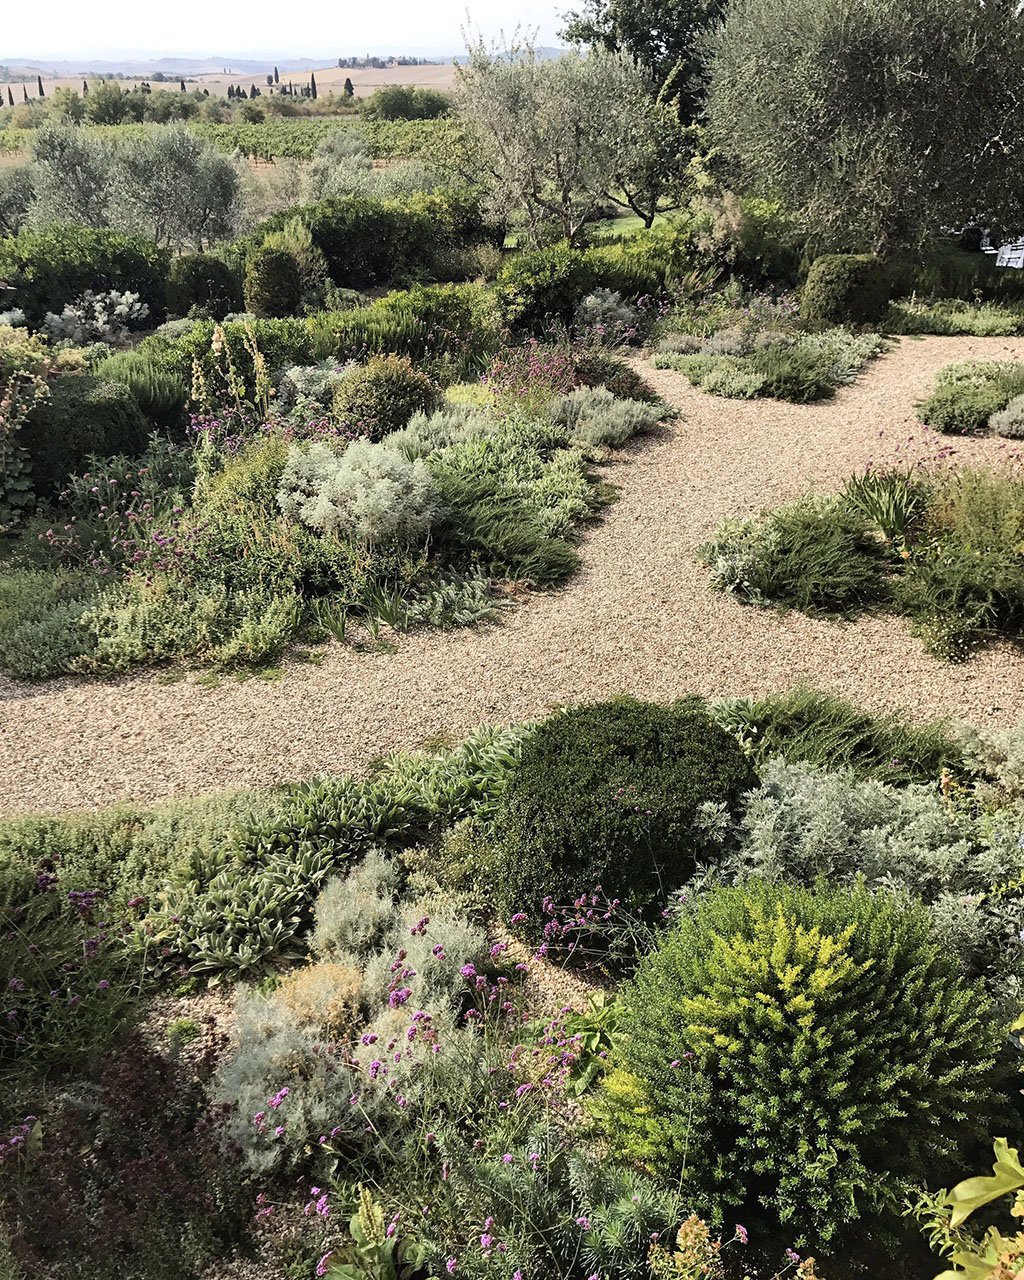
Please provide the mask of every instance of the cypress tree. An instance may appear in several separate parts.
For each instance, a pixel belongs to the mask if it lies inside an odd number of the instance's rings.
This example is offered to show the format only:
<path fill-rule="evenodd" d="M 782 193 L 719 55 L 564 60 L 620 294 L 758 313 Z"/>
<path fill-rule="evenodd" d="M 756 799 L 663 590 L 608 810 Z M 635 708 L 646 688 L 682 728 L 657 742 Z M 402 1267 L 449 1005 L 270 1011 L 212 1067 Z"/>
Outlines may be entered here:
<path fill-rule="evenodd" d="M 353 83 L 349 77 L 346 77 L 344 84 L 344 95 L 346 98 L 350 98 L 354 96 L 354 87 Z"/>
<path fill-rule="evenodd" d="M 41 75 L 37 76 L 38 92 L 40 99 L 45 98 L 45 93 L 42 80 Z"/>
<path fill-rule="evenodd" d="M 84 97 L 88 96 L 88 84 L 87 80 L 83 80 L 82 96 Z"/>
<path fill-rule="evenodd" d="M 185 94 L 186 91 L 186 84 L 183 78 L 180 82 L 180 91 Z"/>
<path fill-rule="evenodd" d="M 310 97 L 315 100 L 317 97 L 317 88 L 315 79 L 315 75 L 311 72 L 310 79 Z"/>
<path fill-rule="evenodd" d="M 27 88 L 23 83 L 23 98 L 24 102 L 29 102 L 29 97 L 27 93 Z"/>
<path fill-rule="evenodd" d="M 8 102 L 11 107 L 15 106 L 13 93 L 9 85 L 7 89 Z"/>
<path fill-rule="evenodd" d="M 275 65 L 273 72 L 273 81 L 276 86 L 280 81 L 278 69 Z"/>

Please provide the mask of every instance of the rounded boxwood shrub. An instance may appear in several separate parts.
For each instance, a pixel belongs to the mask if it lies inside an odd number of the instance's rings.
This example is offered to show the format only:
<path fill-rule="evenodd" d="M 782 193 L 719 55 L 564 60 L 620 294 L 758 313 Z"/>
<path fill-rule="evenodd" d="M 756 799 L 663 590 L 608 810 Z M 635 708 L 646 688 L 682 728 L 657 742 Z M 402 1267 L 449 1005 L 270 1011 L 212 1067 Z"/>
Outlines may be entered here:
<path fill-rule="evenodd" d="M 562 244 L 516 255 L 502 266 L 497 279 L 497 297 L 505 319 L 510 325 L 525 331 L 542 333 L 552 320 L 570 321 L 580 303 L 599 283 L 597 268 L 585 253 Z"/>
<path fill-rule="evenodd" d="M 682 1190 L 685 1201 L 716 1224 L 740 1221 L 748 1227 L 752 1246 L 769 1254 L 786 1246 L 840 1249 L 859 1231 L 897 1230 L 907 1189 L 916 1183 L 937 1184 L 958 1169 L 961 1146 L 986 1134 L 1001 1108 L 1000 1024 L 981 986 L 968 981 L 932 933 L 926 909 L 886 893 L 789 887 L 754 881 L 749 887 L 720 889 L 695 897 L 657 951 L 647 956 L 621 998 L 618 1052 L 595 1105 L 620 1153 Z"/>
<path fill-rule="evenodd" d="M 890 286 L 885 266 L 875 255 L 829 254 L 817 258 L 811 266 L 801 294 L 801 311 L 803 318 L 811 322 L 827 324 L 869 324 L 879 321 L 886 311 L 890 298 Z"/>
<path fill-rule="evenodd" d="M 176 316 L 187 316 L 194 310 L 216 319 L 238 310 L 243 302 L 235 276 L 225 262 L 210 254 L 194 254 L 181 256 L 172 262 L 168 278 L 167 295 L 168 310 Z"/>
<path fill-rule="evenodd" d="M 22 429 L 21 440 L 30 454 L 34 490 L 41 496 L 49 496 L 57 492 L 69 476 L 80 471 L 89 456 L 138 455 L 145 449 L 148 436 L 148 426 L 133 394 L 123 383 L 86 374 L 63 376 L 51 384 L 49 396 L 36 405 Z"/>
<path fill-rule="evenodd" d="M 429 413 L 440 407 L 442 396 L 440 389 L 425 373 L 416 369 L 407 357 L 392 355 L 379 355 L 373 357 L 364 365 L 345 376 L 335 388 L 332 405 L 333 415 L 338 423 L 374 440 L 405 426 L 416 412 Z"/>
<path fill-rule="evenodd" d="M 261 247 L 250 256 L 246 269 L 244 291 L 246 309 L 259 317 L 284 317 L 294 315 L 301 305 L 303 285 L 300 267 L 294 256 L 286 251 L 269 247 Z"/>
<path fill-rule="evenodd" d="M 500 857 L 496 877 L 498 904 L 506 915 L 528 912 L 527 930 L 537 936 L 543 930 L 543 900 L 565 905 L 600 885 L 608 896 L 640 911 L 661 902 L 692 875 L 700 852 L 699 811 L 707 801 L 734 809 L 743 793 L 756 783 L 756 775 L 736 740 L 715 723 L 699 700 L 689 700 L 666 706 L 623 698 L 569 709 L 541 723 L 524 743 L 521 760 L 508 782 L 496 823 Z"/>

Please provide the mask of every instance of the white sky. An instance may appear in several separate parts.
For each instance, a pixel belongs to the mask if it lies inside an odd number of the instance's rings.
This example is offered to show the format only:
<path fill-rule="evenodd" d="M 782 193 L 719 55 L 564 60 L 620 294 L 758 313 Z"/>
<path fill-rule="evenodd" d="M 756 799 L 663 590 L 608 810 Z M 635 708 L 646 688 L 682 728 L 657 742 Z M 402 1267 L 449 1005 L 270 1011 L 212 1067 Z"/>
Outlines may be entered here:
<path fill-rule="evenodd" d="M 304 0 L 287 4 L 276 0 L 156 0 L 41 0 L 28 4 L 12 1 L 4 4 L 0 26 L 0 64 L 31 58 L 61 59 L 175 55 L 311 57 L 326 56 L 326 60 L 367 53 L 452 54 L 462 50 L 461 31 L 466 22 L 467 0 Z M 558 44 L 559 12 L 572 7 L 572 0 L 469 0 L 470 21 L 490 38 L 521 25 L 538 32 L 539 44 Z"/>

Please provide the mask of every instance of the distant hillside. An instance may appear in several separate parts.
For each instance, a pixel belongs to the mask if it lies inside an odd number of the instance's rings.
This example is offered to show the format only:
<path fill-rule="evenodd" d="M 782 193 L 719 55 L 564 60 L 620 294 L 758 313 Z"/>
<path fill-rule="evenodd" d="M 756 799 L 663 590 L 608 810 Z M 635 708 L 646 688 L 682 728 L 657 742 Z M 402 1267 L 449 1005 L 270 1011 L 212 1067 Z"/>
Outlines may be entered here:
<path fill-rule="evenodd" d="M 338 56 L 346 57 L 363 55 L 340 54 L 332 58 L 322 55 L 305 58 L 282 58 L 271 55 L 267 59 L 171 56 L 129 60 L 106 59 L 54 60 L 42 58 L 12 58 L 0 65 L 0 80 L 30 79 L 40 74 L 47 78 L 61 79 L 84 75 L 126 76 L 142 78 L 160 73 L 169 78 L 193 77 L 224 74 L 242 76 L 264 75 L 276 65 L 280 72 L 306 72 L 336 65 Z M 428 55 L 430 62 L 442 65 L 465 61 L 465 55 Z M 565 51 L 559 48 L 545 47 L 537 50 L 541 58 L 556 57 Z M 393 51 L 374 55 L 379 57 L 406 56 Z"/>

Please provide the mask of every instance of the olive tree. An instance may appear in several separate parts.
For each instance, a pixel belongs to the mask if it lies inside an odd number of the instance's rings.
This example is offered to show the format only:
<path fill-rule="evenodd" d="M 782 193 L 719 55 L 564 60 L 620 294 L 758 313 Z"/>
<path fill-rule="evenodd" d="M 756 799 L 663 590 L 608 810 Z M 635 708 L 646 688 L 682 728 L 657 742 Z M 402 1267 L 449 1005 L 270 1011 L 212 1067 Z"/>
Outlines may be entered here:
<path fill-rule="evenodd" d="M 456 99 L 473 175 L 488 191 L 496 212 L 519 214 L 532 240 L 538 244 L 551 223 L 570 244 L 577 241 L 586 223 L 610 198 L 638 212 L 649 225 L 656 213 L 677 203 L 690 154 L 689 138 L 680 127 L 673 105 L 660 99 L 650 74 L 631 56 L 596 50 L 587 55 L 577 51 L 543 61 L 528 44 L 497 53 L 480 42 L 470 46 L 468 62 L 458 70 Z"/>
<path fill-rule="evenodd" d="M 146 236 L 164 247 L 202 250 L 231 234 L 233 213 L 239 186 L 238 174 L 232 162 L 180 125 L 152 127 L 139 137 L 126 140 L 114 151 L 110 181 L 109 222 L 119 229 Z"/>
<path fill-rule="evenodd" d="M 1013 219 L 1021 209 L 1021 19 L 1012 0 L 874 0 L 732 0 L 724 23 L 712 39 L 708 107 L 710 135 L 748 189 L 781 199 L 802 224 L 814 249 L 887 250 L 920 244 L 937 226 L 979 214 Z"/>
<path fill-rule="evenodd" d="M 110 159 L 109 146 L 80 128 L 70 124 L 49 123 L 38 130 L 33 145 L 33 164 L 31 168 L 32 200 L 28 213 L 28 221 L 37 228 L 53 224 L 104 226 L 106 222 Z"/>

